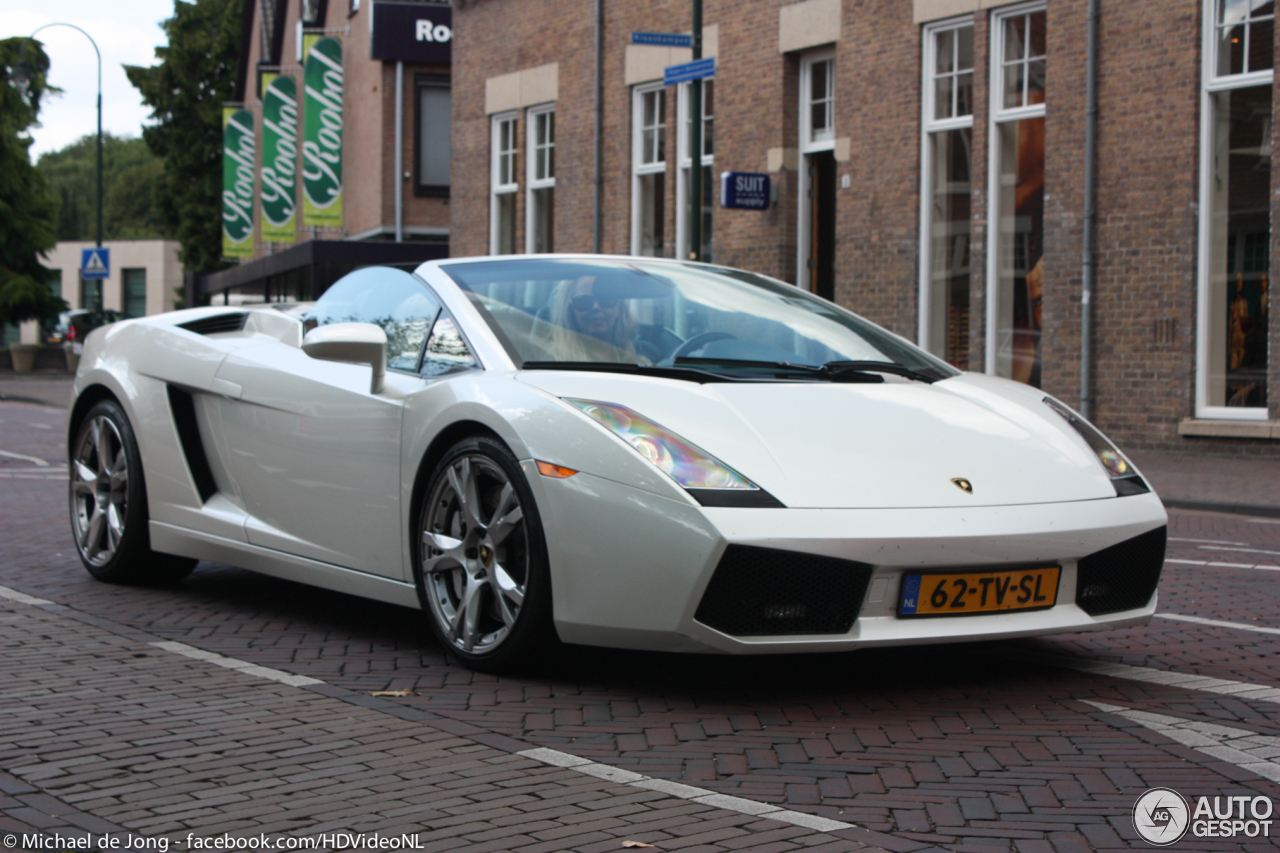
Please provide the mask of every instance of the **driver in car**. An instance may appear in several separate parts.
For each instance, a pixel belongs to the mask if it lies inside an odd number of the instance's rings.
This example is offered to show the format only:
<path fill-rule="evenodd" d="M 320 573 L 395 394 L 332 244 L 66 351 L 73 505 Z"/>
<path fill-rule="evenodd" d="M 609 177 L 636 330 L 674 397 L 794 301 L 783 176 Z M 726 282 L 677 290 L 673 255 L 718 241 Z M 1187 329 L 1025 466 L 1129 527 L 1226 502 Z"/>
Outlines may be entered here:
<path fill-rule="evenodd" d="M 587 275 L 557 286 L 551 298 L 550 343 L 559 360 L 568 361 L 648 362 L 647 358 L 637 352 L 636 343 L 638 331 L 637 323 L 627 302 L 620 298 L 616 288 L 594 276 Z"/>

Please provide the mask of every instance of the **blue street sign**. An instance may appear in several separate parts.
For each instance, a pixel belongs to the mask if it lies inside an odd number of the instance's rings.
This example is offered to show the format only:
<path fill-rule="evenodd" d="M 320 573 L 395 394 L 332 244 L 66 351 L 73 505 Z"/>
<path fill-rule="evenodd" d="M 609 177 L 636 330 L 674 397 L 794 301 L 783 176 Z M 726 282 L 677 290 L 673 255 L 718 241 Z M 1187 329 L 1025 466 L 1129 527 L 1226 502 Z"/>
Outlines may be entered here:
<path fill-rule="evenodd" d="M 684 48 L 692 48 L 692 36 L 685 34 L 659 33 L 651 32 L 631 31 L 631 43 L 638 45 L 651 45 Z"/>
<path fill-rule="evenodd" d="M 752 173 L 727 171 L 720 174 L 721 184 L 720 204 L 722 208 L 764 210 L 769 207 L 771 200 L 770 175 L 763 173 Z"/>
<path fill-rule="evenodd" d="M 715 71 L 715 56 L 699 60 L 666 67 L 664 71 L 664 85 L 668 86 L 699 79 L 714 77 Z"/>
<path fill-rule="evenodd" d="M 82 249 L 82 253 L 80 273 L 83 279 L 108 279 L 110 266 L 109 248 L 103 247 Z"/>

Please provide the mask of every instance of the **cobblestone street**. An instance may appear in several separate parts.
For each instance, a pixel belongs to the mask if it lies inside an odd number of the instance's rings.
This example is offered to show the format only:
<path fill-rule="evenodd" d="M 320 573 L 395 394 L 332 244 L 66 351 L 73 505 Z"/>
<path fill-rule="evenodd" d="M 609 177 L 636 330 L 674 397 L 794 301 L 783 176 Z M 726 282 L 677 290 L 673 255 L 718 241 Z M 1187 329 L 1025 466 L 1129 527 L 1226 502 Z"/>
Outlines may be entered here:
<path fill-rule="evenodd" d="M 1145 848 L 1129 817 L 1138 796 L 1151 787 L 1170 787 L 1186 797 L 1280 797 L 1280 524 L 1273 518 L 1173 509 L 1158 615 L 1148 627 L 1048 639 L 860 651 L 844 655 L 740 657 L 681 656 L 574 648 L 522 678 L 472 674 L 440 651 L 419 613 L 208 563 L 172 587 L 125 587 L 96 582 L 82 569 L 67 531 L 62 411 L 44 388 L 23 396 L 8 386 L 0 407 L 0 592 L 0 834 L 166 838 L 185 852 L 189 836 L 311 836 L 323 833 L 412 834 L 426 850 L 607 851 L 638 841 L 663 851 L 930 850 L 1040 853 Z M 1174 850 L 1274 850 L 1271 838 L 1188 838 Z"/>

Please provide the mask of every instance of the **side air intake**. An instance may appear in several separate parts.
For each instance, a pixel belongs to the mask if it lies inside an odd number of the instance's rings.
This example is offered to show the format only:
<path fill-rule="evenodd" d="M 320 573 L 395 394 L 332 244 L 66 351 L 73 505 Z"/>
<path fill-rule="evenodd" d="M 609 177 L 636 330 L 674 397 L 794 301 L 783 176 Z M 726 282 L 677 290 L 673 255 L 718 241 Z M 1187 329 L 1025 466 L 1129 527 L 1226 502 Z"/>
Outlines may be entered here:
<path fill-rule="evenodd" d="M 856 562 L 796 552 L 741 545 L 729 545 L 720 561 L 695 614 L 696 621 L 733 636 L 843 634 L 849 631 L 860 610 L 872 572 L 872 566 Z"/>
<path fill-rule="evenodd" d="M 1163 565 L 1167 538 L 1167 527 L 1161 527 L 1084 557 L 1079 561 L 1076 602 L 1078 606 L 1091 616 L 1096 616 L 1139 608 L 1147 604 L 1156 590 Z"/>
<path fill-rule="evenodd" d="M 209 335 L 242 331 L 247 321 L 248 312 L 230 312 L 206 317 L 180 324 L 180 327 L 201 335 Z"/>
<path fill-rule="evenodd" d="M 171 411 L 186 460 L 194 482 L 202 502 L 207 502 L 218 490 L 200 435 L 192 395 L 171 385 L 167 388 Z"/>

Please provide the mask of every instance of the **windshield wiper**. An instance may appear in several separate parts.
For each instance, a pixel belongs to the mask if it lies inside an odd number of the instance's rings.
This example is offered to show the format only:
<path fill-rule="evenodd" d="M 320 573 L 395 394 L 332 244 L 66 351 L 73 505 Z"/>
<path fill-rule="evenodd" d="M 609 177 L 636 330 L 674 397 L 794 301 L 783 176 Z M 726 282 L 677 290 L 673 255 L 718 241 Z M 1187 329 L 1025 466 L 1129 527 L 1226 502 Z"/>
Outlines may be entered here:
<path fill-rule="evenodd" d="M 696 382 L 702 384 L 711 383 L 749 381 L 749 378 L 722 374 L 687 366 L 666 366 L 625 363 L 585 361 L 527 361 L 522 364 L 521 369 L 530 370 L 558 370 L 615 373 L 657 377 Z"/>
<path fill-rule="evenodd" d="M 899 363 L 868 360 L 839 360 L 824 363 L 818 370 L 834 377 L 850 372 L 864 373 L 869 372 L 890 373 L 930 384 L 944 377 L 934 376 L 908 367 Z"/>
<path fill-rule="evenodd" d="M 717 368 L 721 370 L 743 369 L 768 372 L 776 379 L 793 378 L 797 373 L 806 378 L 853 383 L 880 383 L 885 380 L 877 373 L 853 370 L 844 370 L 830 371 L 818 366 L 788 362 L 761 361 L 734 359 L 700 358 L 683 357 L 675 360 L 674 365 L 698 365 Z M 759 379 L 761 374 L 757 373 L 754 378 Z"/>

